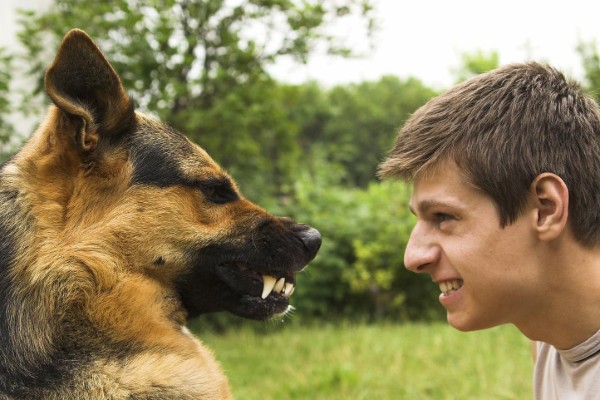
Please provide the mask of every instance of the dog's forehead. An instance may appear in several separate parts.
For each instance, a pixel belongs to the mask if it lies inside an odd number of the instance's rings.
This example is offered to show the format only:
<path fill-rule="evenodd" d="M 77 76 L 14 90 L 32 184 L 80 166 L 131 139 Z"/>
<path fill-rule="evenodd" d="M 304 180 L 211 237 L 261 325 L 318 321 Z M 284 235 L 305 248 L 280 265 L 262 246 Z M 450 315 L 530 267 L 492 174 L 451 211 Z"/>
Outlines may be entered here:
<path fill-rule="evenodd" d="M 142 115 L 138 119 L 137 129 L 130 143 L 130 152 L 133 165 L 133 183 L 148 184 L 163 187 L 190 181 L 206 179 L 225 175 L 221 169 L 203 149 L 190 141 L 180 133 L 160 122 Z"/>

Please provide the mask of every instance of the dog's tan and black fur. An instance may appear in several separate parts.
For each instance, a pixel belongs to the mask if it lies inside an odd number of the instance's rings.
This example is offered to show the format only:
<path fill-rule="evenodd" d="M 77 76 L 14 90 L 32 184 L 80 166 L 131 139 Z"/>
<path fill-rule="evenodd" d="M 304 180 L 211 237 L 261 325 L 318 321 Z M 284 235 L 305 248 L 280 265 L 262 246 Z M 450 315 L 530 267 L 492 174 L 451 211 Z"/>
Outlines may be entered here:
<path fill-rule="evenodd" d="M 264 319 L 287 310 L 296 273 L 314 258 L 322 240 L 317 230 L 271 215 L 242 197 L 232 179 L 199 147 L 165 125 L 135 110 L 117 75 L 91 39 L 79 29 L 68 33 L 46 75 L 45 88 L 53 104 L 46 120 L 16 155 L 1 166 L 0 182 L 0 399 L 229 399 L 227 380 L 211 353 L 185 329 L 187 319 L 206 312 L 227 311 L 247 318 Z M 280 286 L 263 300 L 263 275 L 286 279 L 287 285 Z"/>

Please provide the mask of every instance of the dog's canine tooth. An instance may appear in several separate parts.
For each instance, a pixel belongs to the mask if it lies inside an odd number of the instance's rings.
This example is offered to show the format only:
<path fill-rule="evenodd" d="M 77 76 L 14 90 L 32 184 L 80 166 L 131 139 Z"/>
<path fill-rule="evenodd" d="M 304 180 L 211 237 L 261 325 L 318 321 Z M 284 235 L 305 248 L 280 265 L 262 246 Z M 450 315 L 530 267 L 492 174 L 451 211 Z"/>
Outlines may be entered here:
<path fill-rule="evenodd" d="M 273 289 L 275 293 L 280 293 L 284 287 L 285 282 L 285 278 L 281 277 L 276 283 Z"/>
<path fill-rule="evenodd" d="M 266 297 L 270 294 L 274 287 L 276 283 L 276 278 L 272 276 L 267 275 L 263 275 L 263 291 L 261 297 L 262 299 L 266 299 Z"/>
<path fill-rule="evenodd" d="M 283 293 L 284 297 L 290 297 L 292 292 L 294 288 L 294 284 L 292 283 L 286 282 L 284 286 Z"/>

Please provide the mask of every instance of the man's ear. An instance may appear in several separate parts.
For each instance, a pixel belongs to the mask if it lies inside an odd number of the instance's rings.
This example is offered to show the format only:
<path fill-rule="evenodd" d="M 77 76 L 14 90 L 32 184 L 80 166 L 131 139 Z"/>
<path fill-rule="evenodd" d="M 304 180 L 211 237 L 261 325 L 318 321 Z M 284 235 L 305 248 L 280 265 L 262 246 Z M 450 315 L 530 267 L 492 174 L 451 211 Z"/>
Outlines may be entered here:
<path fill-rule="evenodd" d="M 536 209 L 535 226 L 539 238 L 543 240 L 552 240 L 557 238 L 564 230 L 567 224 L 569 203 L 569 192 L 567 187 L 563 180 L 555 174 L 551 173 L 542 173 L 536 177 L 531 186 L 531 191 L 534 201 L 534 208 Z"/>
<path fill-rule="evenodd" d="M 79 128 L 76 134 L 76 139 L 83 152 L 89 152 L 94 151 L 102 135 L 115 135 L 129 129 L 134 119 L 134 114 L 132 101 L 127 95 L 121 83 L 120 78 L 90 37 L 83 31 L 75 29 L 67 33 L 60 46 L 54 62 L 47 72 L 45 78 L 45 88 L 48 95 L 55 105 L 69 117 L 77 121 Z"/>

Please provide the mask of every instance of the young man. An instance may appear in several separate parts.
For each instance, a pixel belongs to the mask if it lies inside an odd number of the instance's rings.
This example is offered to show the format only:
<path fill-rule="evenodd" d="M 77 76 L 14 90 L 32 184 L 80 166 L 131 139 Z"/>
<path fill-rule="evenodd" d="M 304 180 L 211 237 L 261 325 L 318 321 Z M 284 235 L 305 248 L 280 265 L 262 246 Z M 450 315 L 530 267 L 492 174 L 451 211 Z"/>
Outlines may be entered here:
<path fill-rule="evenodd" d="M 440 301 L 447 310 L 448 323 L 463 332 L 511 323 L 538 345 L 534 376 L 535 397 L 539 399 L 600 399 L 600 107 L 573 82 L 551 67 L 535 63 L 506 66 L 466 81 L 427 103 L 412 116 L 402 129 L 388 158 L 379 168 L 382 178 L 395 177 L 414 183 L 410 206 L 417 219 L 405 252 L 405 267 L 415 273 L 428 273 L 441 290 Z"/>

